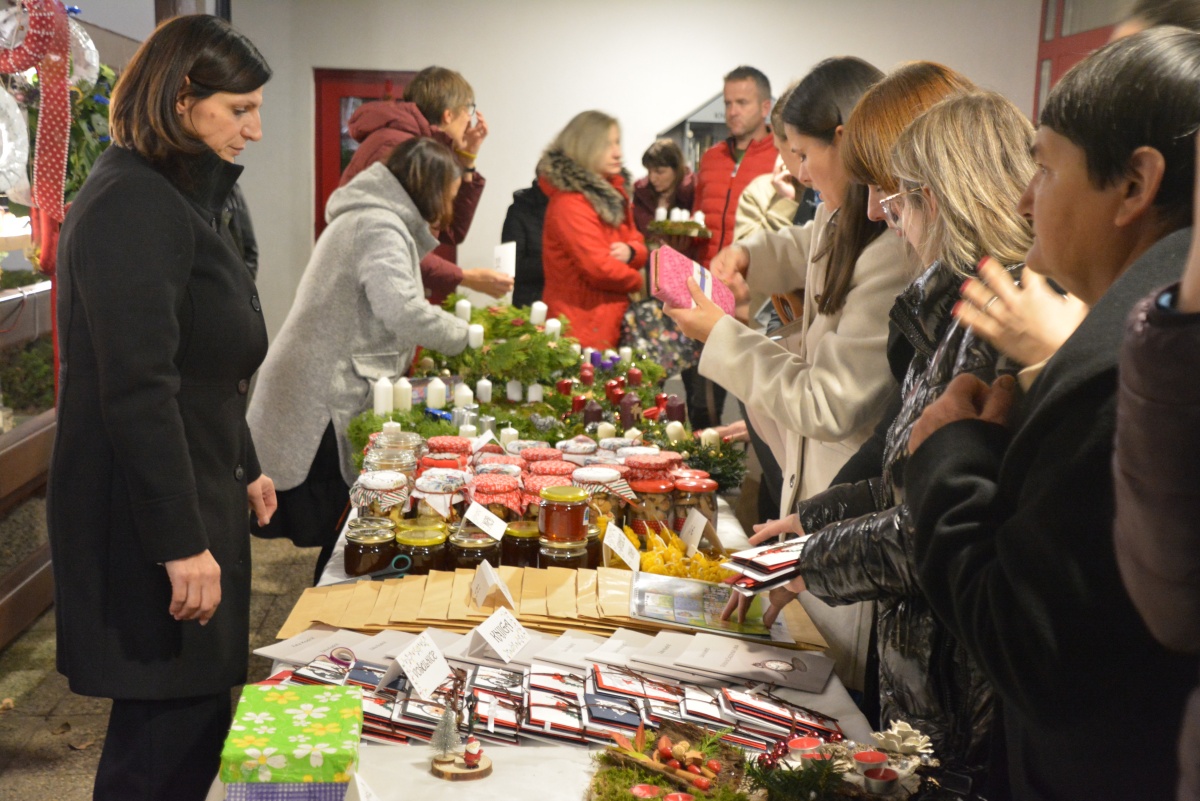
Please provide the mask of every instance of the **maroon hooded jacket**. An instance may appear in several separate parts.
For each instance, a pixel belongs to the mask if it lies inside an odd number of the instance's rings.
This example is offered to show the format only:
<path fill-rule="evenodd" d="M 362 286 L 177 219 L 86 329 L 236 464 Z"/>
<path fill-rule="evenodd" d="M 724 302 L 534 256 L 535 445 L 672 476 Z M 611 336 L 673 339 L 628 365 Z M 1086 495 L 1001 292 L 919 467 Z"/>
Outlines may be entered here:
<path fill-rule="evenodd" d="M 453 149 L 455 145 L 447 134 L 429 124 L 415 104 L 402 101 L 383 100 L 365 103 L 354 112 L 348 123 L 349 133 L 360 145 L 341 176 L 339 187 L 347 184 L 352 178 L 375 162 L 385 161 L 396 146 L 414 137 L 431 137 Z M 454 219 L 449 229 L 440 232 L 439 237 L 441 244 L 421 261 L 421 272 L 427 295 L 432 303 L 439 303 L 456 290 L 463 277 L 462 269 L 456 265 L 456 245 L 464 240 L 468 232 L 485 183 L 484 177 L 477 172 L 470 183 L 464 181 L 454 202 Z"/>

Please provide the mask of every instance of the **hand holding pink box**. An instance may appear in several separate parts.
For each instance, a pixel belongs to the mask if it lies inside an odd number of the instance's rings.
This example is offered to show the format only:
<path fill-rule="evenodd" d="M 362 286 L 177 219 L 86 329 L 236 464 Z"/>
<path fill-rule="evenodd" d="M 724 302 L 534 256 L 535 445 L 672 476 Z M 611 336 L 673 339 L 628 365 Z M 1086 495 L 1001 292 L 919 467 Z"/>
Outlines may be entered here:
<path fill-rule="evenodd" d="M 651 255 L 651 292 L 654 297 L 673 307 L 680 308 L 693 308 L 695 304 L 687 286 L 687 278 L 694 278 L 704 294 L 729 315 L 735 312 L 735 299 L 730 289 L 714 277 L 709 270 L 669 246 L 662 246 Z"/>

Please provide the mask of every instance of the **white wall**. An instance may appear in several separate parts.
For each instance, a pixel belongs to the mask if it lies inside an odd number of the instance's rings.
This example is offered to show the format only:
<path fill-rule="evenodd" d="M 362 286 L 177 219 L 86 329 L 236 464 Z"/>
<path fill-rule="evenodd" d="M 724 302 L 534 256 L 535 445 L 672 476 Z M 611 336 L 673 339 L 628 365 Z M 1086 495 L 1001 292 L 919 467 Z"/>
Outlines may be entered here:
<path fill-rule="evenodd" d="M 258 45 L 276 72 L 265 93 L 263 142 L 246 149 L 243 180 L 261 249 L 259 280 L 270 331 L 279 330 L 312 247 L 314 117 L 312 68 L 420 69 L 433 63 L 457 69 L 471 82 L 492 130 L 477 164 L 489 180 L 469 236 L 458 252 L 463 266 L 489 266 L 512 191 L 529 184 L 540 151 L 574 113 L 597 107 L 621 119 L 627 163 L 635 176 L 641 174 L 640 155 L 658 132 L 721 89 L 721 75 L 740 63 L 752 64 L 767 73 L 777 91 L 825 57 L 849 54 L 865 58 L 886 71 L 904 60 L 927 59 L 946 63 L 984 86 L 1003 92 L 1022 108 L 1031 111 L 1041 0 L 705 0 L 607 0 L 591 3 L 562 0 L 524 0 L 518 3 L 454 0 L 412 2 L 393 0 L 235 0 L 233 22 Z"/>

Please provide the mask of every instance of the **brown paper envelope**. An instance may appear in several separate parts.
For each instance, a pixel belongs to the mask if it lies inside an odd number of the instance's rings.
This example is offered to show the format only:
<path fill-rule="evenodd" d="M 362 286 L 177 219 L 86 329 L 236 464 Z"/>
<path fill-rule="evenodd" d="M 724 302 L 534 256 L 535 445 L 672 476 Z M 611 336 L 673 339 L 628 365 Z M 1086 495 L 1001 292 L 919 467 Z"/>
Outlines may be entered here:
<path fill-rule="evenodd" d="M 784 607 L 783 618 L 790 634 L 796 641 L 798 649 L 821 650 L 828 648 L 828 644 L 820 633 L 803 607 L 797 603 L 790 603 Z"/>
<path fill-rule="evenodd" d="M 522 597 L 525 567 L 502 566 L 497 569 L 500 578 L 505 582 L 514 601 L 514 615 L 520 607 Z M 486 616 L 494 612 L 498 605 L 505 605 L 502 594 L 497 590 L 493 590 L 486 601 Z"/>
<path fill-rule="evenodd" d="M 418 621 L 441 624 L 446 622 L 455 573 L 445 571 L 430 571 L 427 577 L 424 594 L 420 606 L 418 614 Z"/>
<path fill-rule="evenodd" d="M 402 579 L 388 579 L 381 582 L 371 582 L 381 584 L 374 608 L 366 620 L 369 626 L 386 628 L 390 626 L 391 613 L 401 589 Z"/>
<path fill-rule="evenodd" d="M 605 618 L 625 621 L 629 619 L 630 599 L 632 580 L 633 575 L 631 571 L 602 567 L 597 569 L 598 587 L 598 602 L 599 610 Z"/>
<path fill-rule="evenodd" d="M 319 620 L 325 603 L 325 597 L 332 587 L 315 587 L 304 590 L 280 630 L 275 636 L 280 639 L 286 639 L 306 630 Z"/>
<path fill-rule="evenodd" d="M 576 573 L 576 602 L 579 618 L 594 619 L 600 618 L 599 610 L 597 609 L 596 598 L 597 578 L 595 570 L 585 569 L 578 569 Z"/>
<path fill-rule="evenodd" d="M 423 575 L 406 576 L 400 581 L 395 603 L 391 611 L 390 622 L 394 624 L 412 624 L 416 622 L 423 597 L 427 576 Z M 424 625 L 418 629 L 423 631 Z"/>
<path fill-rule="evenodd" d="M 381 586 L 380 582 L 367 580 L 357 582 L 351 585 L 354 589 L 344 614 L 337 624 L 342 628 L 359 630 L 368 626 L 368 620 L 376 604 Z"/>
<path fill-rule="evenodd" d="M 547 617 L 546 592 L 547 571 L 534 568 L 525 568 L 523 575 L 522 594 L 519 606 L 519 617 L 532 616 L 531 619 Z"/>
<path fill-rule="evenodd" d="M 574 621 L 579 617 L 576 602 L 576 576 L 577 570 L 554 567 L 548 569 L 547 580 L 547 612 L 549 616 L 570 621 Z"/>
<path fill-rule="evenodd" d="M 471 591 L 471 584 L 475 575 L 475 570 L 459 568 L 455 571 L 447 617 L 451 621 L 471 621 L 479 619 L 479 614 L 471 611 L 472 602 Z"/>
<path fill-rule="evenodd" d="M 356 584 L 331 585 L 325 599 L 324 605 L 319 611 L 321 622 L 337 626 L 344 615 L 352 597 L 356 590 Z"/>

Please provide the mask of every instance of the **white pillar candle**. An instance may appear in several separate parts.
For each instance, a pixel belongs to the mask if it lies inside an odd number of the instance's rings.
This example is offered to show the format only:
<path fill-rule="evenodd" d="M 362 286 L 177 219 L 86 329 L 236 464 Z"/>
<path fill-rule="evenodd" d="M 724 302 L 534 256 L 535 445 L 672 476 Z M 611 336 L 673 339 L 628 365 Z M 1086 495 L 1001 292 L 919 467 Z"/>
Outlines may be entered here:
<path fill-rule="evenodd" d="M 536 301 L 532 304 L 529 322 L 534 325 L 542 325 L 546 322 L 548 309 L 547 304 L 541 301 Z"/>
<path fill-rule="evenodd" d="M 520 402 L 523 398 L 523 384 L 519 381 L 511 380 L 506 383 L 506 396 L 508 401 L 513 402 Z"/>
<path fill-rule="evenodd" d="M 446 393 L 446 385 L 440 378 L 434 377 L 428 384 L 426 390 L 426 407 L 434 409 L 441 409 L 445 407 L 447 398 Z"/>
<path fill-rule="evenodd" d="M 683 423 L 678 421 L 670 421 L 665 428 L 665 432 L 670 442 L 678 442 L 682 440 L 685 434 L 685 427 Z"/>
<path fill-rule="evenodd" d="M 478 380 L 476 385 L 475 392 L 479 403 L 491 403 L 492 397 L 492 382 L 485 377 Z"/>
<path fill-rule="evenodd" d="M 393 390 L 391 382 L 387 377 L 382 377 L 374 384 L 373 407 L 374 413 L 381 416 L 385 415 L 393 411 L 394 406 L 393 395 Z"/>
<path fill-rule="evenodd" d="M 612 438 L 616 436 L 616 428 L 612 423 L 602 422 L 597 425 L 596 436 L 597 440 Z"/>
<path fill-rule="evenodd" d="M 719 449 L 721 443 L 720 436 L 716 430 L 712 428 L 707 428 L 700 432 L 700 439 L 701 445 L 707 448 Z"/>
<path fill-rule="evenodd" d="M 705 214 L 701 211 L 696 211 L 692 217 L 692 221 L 702 226 L 705 224 Z"/>
<path fill-rule="evenodd" d="M 582 348 L 581 356 L 584 363 L 590 363 L 591 354 L 594 352 L 594 349 L 590 347 Z"/>
<path fill-rule="evenodd" d="M 624 438 L 634 441 L 638 441 L 641 439 L 642 433 L 638 428 L 629 428 L 624 433 Z"/>
<path fill-rule="evenodd" d="M 468 327 L 468 346 L 474 349 L 482 348 L 484 340 L 484 327 L 480 324 L 470 324 Z"/>
<path fill-rule="evenodd" d="M 393 386 L 393 402 L 394 410 L 398 412 L 409 412 L 412 408 L 412 387 L 410 382 L 404 377 L 399 377 Z"/>
<path fill-rule="evenodd" d="M 519 431 L 516 429 L 509 426 L 501 429 L 499 437 L 501 445 L 505 447 L 512 442 L 517 440 L 519 437 Z"/>
<path fill-rule="evenodd" d="M 668 214 L 668 209 L 664 206 L 658 206 L 655 211 L 655 221 L 661 222 L 667 220 Z"/>
<path fill-rule="evenodd" d="M 544 332 L 553 339 L 558 339 L 561 334 L 561 323 L 557 318 L 553 318 L 545 321 Z"/>
<path fill-rule="evenodd" d="M 474 403 L 474 394 L 471 388 L 465 383 L 461 383 L 455 386 L 453 396 L 453 407 L 458 408 L 469 406 Z"/>
<path fill-rule="evenodd" d="M 455 314 L 458 318 L 469 322 L 470 320 L 472 308 L 471 302 L 467 299 L 464 298 L 457 301 L 455 307 Z"/>
<path fill-rule="evenodd" d="M 530 384 L 527 389 L 527 401 L 530 403 L 541 403 L 544 399 L 544 388 L 539 384 Z"/>
<path fill-rule="evenodd" d="M 570 344 L 571 349 L 576 356 L 582 356 L 583 353 L 582 346 L 577 342 Z"/>
<path fill-rule="evenodd" d="M 462 424 L 459 429 L 459 437 L 474 438 L 477 436 L 477 426 L 470 424 Z"/>
<path fill-rule="evenodd" d="M 633 356 L 632 348 L 628 346 L 619 347 L 619 356 L 621 364 L 631 364 Z"/>

